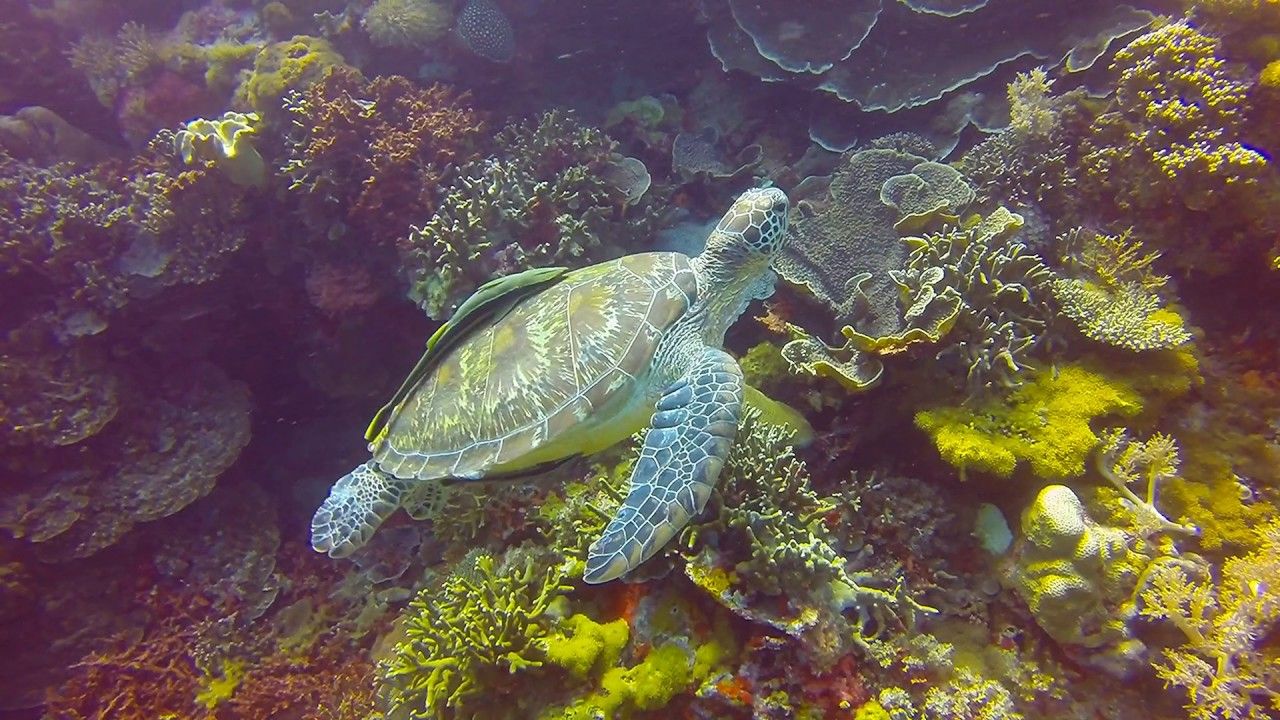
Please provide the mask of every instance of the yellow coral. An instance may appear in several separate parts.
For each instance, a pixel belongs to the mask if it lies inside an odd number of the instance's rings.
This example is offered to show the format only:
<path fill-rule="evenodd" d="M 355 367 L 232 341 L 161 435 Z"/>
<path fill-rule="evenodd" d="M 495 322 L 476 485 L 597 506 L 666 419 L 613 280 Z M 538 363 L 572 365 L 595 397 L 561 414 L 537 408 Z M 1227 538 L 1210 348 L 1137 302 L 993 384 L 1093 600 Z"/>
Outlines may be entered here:
<path fill-rule="evenodd" d="M 258 116 L 255 112 L 246 114 L 229 112 L 216 120 L 196 119 L 189 122 L 174 135 L 175 148 L 180 154 L 185 164 L 190 165 L 201 162 L 213 163 L 235 184 L 250 187 L 258 187 L 264 184 L 266 176 L 266 164 L 252 142 L 252 138 L 257 132 Z"/>
<path fill-rule="evenodd" d="M 1272 522 L 1253 531 L 1255 551 L 1228 559 L 1223 565 L 1220 582 L 1215 584 L 1209 573 L 1188 574 L 1185 564 L 1170 562 L 1155 566 L 1141 595 L 1143 616 L 1164 620 L 1181 631 L 1187 641 L 1180 648 L 1166 649 L 1155 666 L 1157 674 L 1168 685 L 1183 686 L 1187 692 L 1189 717 L 1199 720 L 1237 719 L 1271 717 L 1269 710 L 1280 710 L 1280 665 L 1261 640 L 1280 620 L 1280 522 Z"/>
<path fill-rule="evenodd" d="M 1007 477 L 1012 475 L 1019 461 L 1027 461 L 1037 477 L 1054 480 L 1078 476 L 1083 473 L 1085 460 L 1100 441 L 1090 426 L 1092 420 L 1110 414 L 1133 415 L 1141 409 L 1141 399 L 1131 385 L 1121 379 L 1081 365 L 1070 365 L 1059 369 L 1038 371 L 1033 380 L 1014 390 L 1007 397 L 990 400 L 975 408 L 946 406 L 922 411 L 915 416 L 916 424 L 930 435 L 943 458 L 963 472 L 972 469 Z"/>
<path fill-rule="evenodd" d="M 1265 156 L 1241 144 L 1237 138 L 1245 119 L 1249 85 L 1236 77 L 1218 54 L 1220 41 L 1197 30 L 1184 22 L 1171 23 L 1138 38 L 1117 53 L 1112 69 L 1120 73 L 1115 94 L 1117 111 L 1098 117 L 1081 159 L 1090 177 L 1102 187 L 1114 192 L 1120 205 L 1153 206 L 1166 201 L 1159 188 L 1171 186 L 1187 206 L 1199 210 L 1214 203 L 1214 193 L 1232 186 L 1254 184 L 1268 164 Z"/>
<path fill-rule="evenodd" d="M 284 96 L 290 91 L 300 89 L 319 79 L 325 69 L 332 66 L 345 64 L 343 56 L 337 52 L 326 39 L 298 34 L 290 40 L 271 44 L 259 52 L 255 60 L 253 71 L 240 88 L 239 94 L 249 106 L 268 117 L 280 111 Z"/>

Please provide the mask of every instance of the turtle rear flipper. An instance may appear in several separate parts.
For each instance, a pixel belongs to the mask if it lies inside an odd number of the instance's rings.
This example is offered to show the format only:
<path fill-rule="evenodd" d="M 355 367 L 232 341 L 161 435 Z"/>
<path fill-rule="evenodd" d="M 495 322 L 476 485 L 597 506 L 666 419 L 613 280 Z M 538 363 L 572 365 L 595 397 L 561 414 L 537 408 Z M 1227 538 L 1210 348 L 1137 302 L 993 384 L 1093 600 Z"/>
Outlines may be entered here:
<path fill-rule="evenodd" d="M 687 522 L 704 508 L 728 456 L 740 421 L 743 393 L 743 377 L 736 360 L 719 348 L 708 348 L 683 378 L 667 388 L 658 403 L 632 474 L 628 495 L 599 539 L 590 548 L 583 580 L 589 583 L 603 583 L 629 572 L 661 549 Z"/>
<path fill-rule="evenodd" d="M 399 507 L 407 488 L 406 482 L 376 468 L 371 461 L 359 466 L 336 482 L 328 496 L 312 518 L 311 539 L 313 549 L 335 558 L 347 557 L 366 543 L 381 523 Z"/>

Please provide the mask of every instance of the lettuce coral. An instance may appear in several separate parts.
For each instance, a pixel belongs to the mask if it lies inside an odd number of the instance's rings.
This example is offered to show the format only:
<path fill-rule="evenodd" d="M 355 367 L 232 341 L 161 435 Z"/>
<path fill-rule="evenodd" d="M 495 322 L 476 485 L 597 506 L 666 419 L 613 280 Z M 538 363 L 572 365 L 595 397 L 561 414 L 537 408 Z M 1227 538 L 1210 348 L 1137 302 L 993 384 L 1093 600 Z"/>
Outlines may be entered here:
<path fill-rule="evenodd" d="M 257 134 L 259 117 L 254 113 L 229 112 L 215 120 L 201 118 L 190 121 L 174 135 L 175 145 L 185 164 L 190 165 L 200 162 L 208 162 L 219 168 L 234 183 L 242 186 L 261 187 L 266 181 L 266 168 L 264 160 L 253 144 L 252 137 Z"/>
<path fill-rule="evenodd" d="M 915 417 L 916 424 L 932 438 L 943 459 L 960 470 L 962 477 L 971 469 L 1007 478 L 1012 475 L 1020 462 L 1026 462 L 1037 477 L 1051 481 L 1076 477 L 1084 472 L 1085 460 L 1101 441 L 1089 423 L 1107 415 L 1133 415 L 1141 409 L 1143 400 L 1128 381 L 1088 366 L 1075 364 L 1035 372 L 1030 381 L 1001 397 L 986 400 L 974 407 L 944 406 L 920 411 Z"/>

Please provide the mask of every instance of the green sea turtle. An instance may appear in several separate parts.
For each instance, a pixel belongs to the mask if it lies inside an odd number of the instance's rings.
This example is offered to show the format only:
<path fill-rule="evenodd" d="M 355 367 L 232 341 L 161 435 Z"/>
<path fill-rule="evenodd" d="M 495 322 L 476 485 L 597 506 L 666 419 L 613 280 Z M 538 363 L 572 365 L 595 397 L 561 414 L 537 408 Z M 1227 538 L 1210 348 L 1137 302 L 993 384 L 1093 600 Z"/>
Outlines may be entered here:
<path fill-rule="evenodd" d="M 704 251 L 694 258 L 666 251 L 637 254 L 576 270 L 543 268 L 496 280 L 480 288 L 428 342 L 427 351 L 391 401 L 375 417 L 366 434 L 373 458 L 339 480 L 312 519 L 312 546 L 334 557 L 345 557 L 365 543 L 383 520 L 400 506 L 419 519 L 438 501 L 444 483 L 498 479 L 537 474 L 561 462 L 607 448 L 648 426 L 626 497 L 601 536 L 591 545 L 583 579 L 596 584 L 624 575 L 657 552 L 706 504 L 736 435 L 745 391 L 738 363 L 721 348 L 725 332 L 751 301 L 771 294 L 775 276 L 769 265 L 784 243 L 789 202 L 782 190 L 764 187 L 743 193 L 710 233 Z"/>

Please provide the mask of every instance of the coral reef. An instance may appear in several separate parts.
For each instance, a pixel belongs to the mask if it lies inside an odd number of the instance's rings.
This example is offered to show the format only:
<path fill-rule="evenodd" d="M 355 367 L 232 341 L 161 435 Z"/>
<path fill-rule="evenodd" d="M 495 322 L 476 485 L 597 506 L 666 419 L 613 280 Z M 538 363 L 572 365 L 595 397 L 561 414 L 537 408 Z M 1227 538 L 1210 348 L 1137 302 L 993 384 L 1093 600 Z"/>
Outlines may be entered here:
<path fill-rule="evenodd" d="M 1119 73 L 1115 96 L 1116 110 L 1098 117 L 1082 154 L 1082 163 L 1093 187 L 1120 205 L 1141 209 L 1161 207 L 1172 201 L 1200 211 L 1222 202 L 1214 196 L 1239 192 L 1256 182 L 1268 162 L 1265 156 L 1240 142 L 1247 100 L 1248 84 L 1236 78 L 1218 53 L 1219 42 L 1184 23 L 1171 23 L 1135 40 L 1117 54 L 1112 70 Z"/>
<path fill-rule="evenodd" d="M 1276 271 L 1280 248 L 1280 6 L 1273 0 L 1190 0 L 1186 3 L 1019 0 L 680 0 L 639 5 L 491 0 L 40 0 L 0 0 L 0 711 L 28 718 L 161 718 L 834 718 L 1265 718 L 1280 712 L 1275 642 L 1280 622 L 1280 372 Z M 733 450 L 704 510 L 626 582 L 581 583 L 589 545 L 625 498 L 637 440 L 529 479 L 453 485 L 344 561 L 317 555 L 299 536 L 325 482 L 367 452 L 358 429 L 457 301 L 490 278 L 543 265 L 580 266 L 650 249 L 697 253 L 725 200 L 754 185 L 783 188 L 795 209 L 776 292 L 722 338 L 752 386 Z"/>
<path fill-rule="evenodd" d="M 1161 659 L 1155 663 L 1156 672 L 1167 684 L 1185 688 L 1188 698 L 1187 715 L 1198 720 L 1214 718 L 1261 718 L 1280 707 L 1274 658 L 1269 658 L 1266 650 L 1254 644 L 1272 630 L 1280 616 L 1280 596 L 1277 583 L 1280 573 L 1277 552 L 1280 548 L 1280 523 L 1272 522 L 1255 530 L 1259 544 L 1254 552 L 1225 560 L 1219 581 L 1176 563 L 1164 563 L 1152 569 L 1141 595 L 1141 615 L 1167 621 L 1185 635 L 1185 645 L 1163 649 Z"/>
<path fill-rule="evenodd" d="M 510 124 L 495 136 L 496 155 L 460 166 L 457 178 L 444 192 L 433 215 L 401 242 L 404 267 L 412 285 L 411 296 L 431 317 L 439 317 L 455 302 L 490 277 L 532 267 L 599 260 L 640 249 L 657 222 L 657 203 L 651 194 L 634 203 L 631 187 L 610 184 L 611 169 L 627 159 L 615 152 L 615 143 L 598 130 L 583 126 L 565 113 L 549 112 L 533 123 Z"/>
<path fill-rule="evenodd" d="M 355 69 L 335 67 L 324 72 L 320 79 L 290 98 L 285 106 L 292 121 L 286 136 L 288 155 L 282 171 L 290 178 L 290 190 L 299 198 L 301 219 L 317 233 L 335 240 L 352 237 L 365 246 L 386 247 L 408 234 L 411 222 L 436 210 L 443 198 L 441 185 L 451 180 L 452 167 L 468 160 L 484 126 L 465 99 L 442 85 L 420 88 L 404 77 L 386 76 L 367 82 Z"/>

